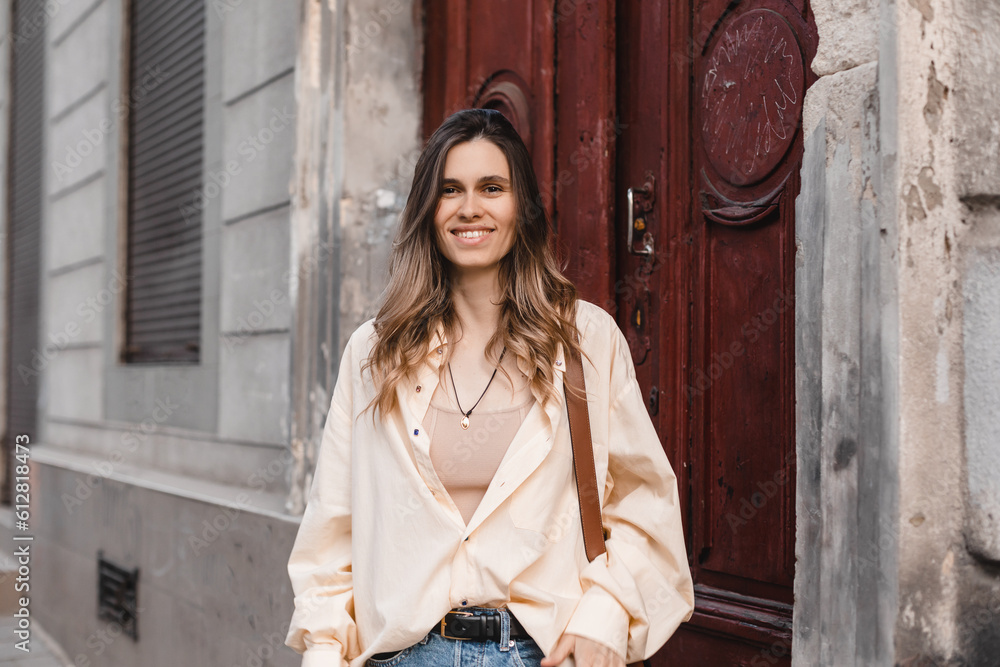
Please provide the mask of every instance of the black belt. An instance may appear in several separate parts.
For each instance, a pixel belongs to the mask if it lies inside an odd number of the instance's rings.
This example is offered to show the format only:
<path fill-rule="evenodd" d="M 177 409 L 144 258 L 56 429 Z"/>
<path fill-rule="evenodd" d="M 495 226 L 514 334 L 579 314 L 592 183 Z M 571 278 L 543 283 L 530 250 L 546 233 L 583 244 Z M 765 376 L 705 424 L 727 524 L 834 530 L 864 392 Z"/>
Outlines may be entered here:
<path fill-rule="evenodd" d="M 498 610 L 494 613 L 476 614 L 463 610 L 452 610 L 430 631 L 448 639 L 482 641 L 501 641 L 501 616 Z M 510 620 L 510 637 L 514 639 L 530 637 L 514 616 L 508 612 Z"/>

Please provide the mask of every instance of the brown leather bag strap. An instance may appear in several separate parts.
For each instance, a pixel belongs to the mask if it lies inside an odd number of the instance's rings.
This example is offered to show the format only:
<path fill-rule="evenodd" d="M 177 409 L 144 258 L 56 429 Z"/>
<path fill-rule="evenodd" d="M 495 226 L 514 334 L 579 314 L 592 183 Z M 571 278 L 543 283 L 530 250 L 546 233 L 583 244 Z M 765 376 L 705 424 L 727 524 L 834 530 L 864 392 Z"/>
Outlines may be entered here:
<path fill-rule="evenodd" d="M 577 351 L 569 355 L 564 381 L 564 389 L 566 397 L 575 472 L 584 538 L 585 549 L 588 561 L 592 561 L 598 556 L 606 551 L 599 490 L 598 490 L 588 407 L 586 399 L 586 389 L 581 355 Z M 628 667 L 650 667 L 650 660 L 629 663 Z M 579 389 L 579 394 L 569 391 L 570 386 Z"/>
<path fill-rule="evenodd" d="M 577 351 L 569 355 L 564 381 L 564 389 L 566 397 L 575 473 L 586 554 L 589 561 L 593 561 L 596 557 L 605 552 L 604 533 L 601 512 L 600 494 L 598 489 L 584 375 L 581 354 Z M 576 388 L 578 392 L 569 391 L 569 387 Z"/>

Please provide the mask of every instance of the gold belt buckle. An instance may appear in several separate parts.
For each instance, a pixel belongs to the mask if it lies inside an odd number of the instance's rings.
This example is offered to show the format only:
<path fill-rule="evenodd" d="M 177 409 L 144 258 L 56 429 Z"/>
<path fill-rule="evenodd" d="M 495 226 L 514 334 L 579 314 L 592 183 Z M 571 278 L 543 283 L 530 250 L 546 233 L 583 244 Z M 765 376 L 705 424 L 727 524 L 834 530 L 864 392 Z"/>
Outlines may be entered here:
<path fill-rule="evenodd" d="M 453 614 L 467 616 L 475 616 L 470 612 L 468 612 L 449 610 L 441 620 L 440 633 L 442 637 L 460 641 L 465 641 L 471 638 L 454 637 L 446 634 L 446 624 L 449 614 Z"/>

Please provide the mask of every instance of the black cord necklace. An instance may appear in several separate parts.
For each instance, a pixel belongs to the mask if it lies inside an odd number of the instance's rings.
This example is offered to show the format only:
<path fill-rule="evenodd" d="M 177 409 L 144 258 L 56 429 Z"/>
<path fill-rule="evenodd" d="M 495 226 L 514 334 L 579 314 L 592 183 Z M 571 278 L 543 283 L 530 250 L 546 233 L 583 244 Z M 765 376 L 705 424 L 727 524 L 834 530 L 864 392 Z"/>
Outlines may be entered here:
<path fill-rule="evenodd" d="M 448 364 L 449 376 L 451 380 L 455 394 L 457 403 L 460 411 L 464 416 L 461 423 L 463 429 L 469 429 L 469 417 L 485 395 L 495 376 L 505 353 L 505 346 L 499 358 L 498 365 L 494 370 L 489 381 L 480 397 L 468 412 L 464 411 L 460 404 L 457 392 L 457 387 L 455 384 L 449 360 Z"/>

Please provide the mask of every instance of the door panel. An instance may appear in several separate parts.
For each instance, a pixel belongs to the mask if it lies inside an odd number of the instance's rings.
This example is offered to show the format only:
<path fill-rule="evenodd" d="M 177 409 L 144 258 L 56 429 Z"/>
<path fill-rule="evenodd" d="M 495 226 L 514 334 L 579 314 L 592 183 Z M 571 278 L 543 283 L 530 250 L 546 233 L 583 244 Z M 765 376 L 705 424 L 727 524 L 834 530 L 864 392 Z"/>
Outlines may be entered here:
<path fill-rule="evenodd" d="M 791 602 L 794 511 L 794 431 L 786 417 L 793 413 L 789 398 L 793 381 L 793 358 L 785 359 L 792 346 L 793 295 L 790 233 L 793 227 L 776 214 L 750 228 L 705 224 L 703 231 L 704 288 L 698 291 L 705 319 L 704 351 L 695 367 L 689 391 L 704 407 L 704 450 L 698 461 L 705 474 L 700 477 L 698 495 L 706 500 L 695 538 L 703 581 L 742 592 L 751 590 L 738 579 L 750 580 L 756 590 L 766 590 L 761 584 L 773 584 L 785 590 L 769 590 L 769 597 Z"/>

